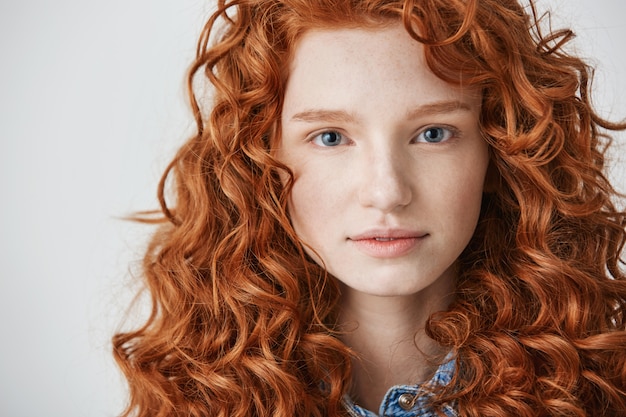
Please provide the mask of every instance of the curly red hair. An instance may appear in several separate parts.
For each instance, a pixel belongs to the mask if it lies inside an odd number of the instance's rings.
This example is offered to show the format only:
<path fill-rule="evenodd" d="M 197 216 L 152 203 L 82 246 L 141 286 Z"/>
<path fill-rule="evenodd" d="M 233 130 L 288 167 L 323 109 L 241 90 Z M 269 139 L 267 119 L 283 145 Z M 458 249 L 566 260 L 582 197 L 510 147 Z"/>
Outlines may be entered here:
<path fill-rule="evenodd" d="M 114 354 L 130 385 L 130 403 L 123 416 L 344 416 L 341 400 L 349 386 L 351 351 L 338 340 L 335 327 L 339 297 L 337 283 L 307 256 L 290 224 L 286 203 L 290 188 L 281 184 L 280 173 L 289 171 L 271 156 L 276 143 L 288 64 L 300 35 L 311 27 L 375 26 L 399 19 L 415 39 L 424 44 L 427 64 L 444 81 L 480 88 L 483 92 L 481 127 L 491 153 L 491 166 L 479 224 L 472 240 L 461 257 L 456 299 L 447 311 L 435 313 L 425 325 L 430 338 L 455 351 L 459 363 L 452 383 L 435 394 L 434 406 L 453 401 L 462 416 L 617 416 L 626 414 L 626 278 L 618 265 L 626 237 L 626 215 L 613 204 L 617 194 L 604 175 L 604 153 L 610 141 L 604 132 L 626 128 L 601 119 L 590 104 L 591 68 L 562 49 L 573 34 L 567 30 L 543 35 L 533 3 L 526 10 L 513 0 L 219 0 L 217 9 L 205 26 L 188 80 L 198 131 L 178 152 L 160 182 L 159 196 L 164 216 L 145 255 L 143 273 L 152 302 L 152 313 L 141 328 L 114 336 Z M 193 94 L 195 82 L 206 79 L 214 86 L 213 103 Z M 165 202 L 165 182 L 173 176 L 173 205 Z"/>

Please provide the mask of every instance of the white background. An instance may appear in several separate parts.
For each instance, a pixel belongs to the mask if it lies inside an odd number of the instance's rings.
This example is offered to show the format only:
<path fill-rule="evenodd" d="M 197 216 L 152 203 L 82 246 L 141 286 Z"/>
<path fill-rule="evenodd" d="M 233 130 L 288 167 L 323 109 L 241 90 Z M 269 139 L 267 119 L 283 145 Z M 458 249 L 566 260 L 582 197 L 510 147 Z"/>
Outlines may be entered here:
<path fill-rule="evenodd" d="M 211 5 L 199 0 L 112 0 L 108 1 L 34 0 L 0 2 L 0 399 L 0 417 L 62 417 L 115 416 L 124 405 L 124 383 L 110 356 L 110 341 L 134 292 L 130 270 L 135 269 L 149 228 L 116 219 L 134 211 L 155 208 L 155 184 L 175 148 L 186 138 L 191 123 L 182 86 L 186 69 L 193 56 L 196 38 Z M 561 22 L 573 26 L 578 34 L 576 48 L 598 66 L 595 100 L 603 115 L 617 120 L 626 117 L 626 23 L 626 3 L 622 0 L 540 0 L 540 8 L 553 7 Z M 619 188 L 626 191 L 626 158 L 621 158 L 611 173 Z M 626 135 L 620 134 L 617 142 L 626 143 Z"/>

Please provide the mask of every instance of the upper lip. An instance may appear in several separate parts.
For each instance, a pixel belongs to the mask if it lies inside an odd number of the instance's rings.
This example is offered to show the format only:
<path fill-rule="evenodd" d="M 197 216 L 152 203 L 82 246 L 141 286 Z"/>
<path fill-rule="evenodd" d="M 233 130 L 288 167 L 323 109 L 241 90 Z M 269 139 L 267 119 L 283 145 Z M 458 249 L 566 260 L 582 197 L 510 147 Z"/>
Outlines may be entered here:
<path fill-rule="evenodd" d="M 380 238 L 385 239 L 418 238 L 425 237 L 427 233 L 420 231 L 411 230 L 405 229 L 380 229 L 371 229 L 364 231 L 364 232 L 349 236 L 349 239 L 354 241 Z"/>

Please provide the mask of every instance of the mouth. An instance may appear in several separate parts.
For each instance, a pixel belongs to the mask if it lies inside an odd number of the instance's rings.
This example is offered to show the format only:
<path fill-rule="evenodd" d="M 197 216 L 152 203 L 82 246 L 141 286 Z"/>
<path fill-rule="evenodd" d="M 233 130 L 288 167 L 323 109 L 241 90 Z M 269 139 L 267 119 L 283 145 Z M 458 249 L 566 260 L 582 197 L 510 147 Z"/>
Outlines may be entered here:
<path fill-rule="evenodd" d="M 348 239 L 358 250 L 368 256 L 376 258 L 395 258 L 407 255 L 419 247 L 428 235 L 427 233 L 410 231 L 393 230 L 395 231 L 371 231 L 358 235 L 353 236 Z"/>
<path fill-rule="evenodd" d="M 349 240 L 356 241 L 369 240 L 373 240 L 381 242 L 385 242 L 398 240 L 405 239 L 417 239 L 422 238 L 428 235 L 427 233 L 418 231 L 398 230 L 372 230 L 360 234 L 354 235 L 348 238 Z"/>

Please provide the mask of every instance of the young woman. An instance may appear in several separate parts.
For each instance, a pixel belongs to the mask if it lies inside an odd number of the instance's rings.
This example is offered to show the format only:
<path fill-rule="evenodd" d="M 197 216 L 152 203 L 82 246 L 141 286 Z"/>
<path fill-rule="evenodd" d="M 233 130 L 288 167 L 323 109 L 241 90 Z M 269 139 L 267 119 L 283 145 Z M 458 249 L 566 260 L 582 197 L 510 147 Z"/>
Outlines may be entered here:
<path fill-rule="evenodd" d="M 115 355 L 129 382 L 131 399 L 124 416 L 626 416 L 626 280 L 618 265 L 625 238 L 626 215 L 614 206 L 615 192 L 603 174 L 606 131 L 626 128 L 601 119 L 591 108 L 589 97 L 590 68 L 561 48 L 573 34 L 567 31 L 543 35 L 532 5 L 523 9 L 515 0 L 305 0 L 241 0 L 219 3 L 202 36 L 189 79 L 189 88 L 206 79 L 214 86 L 212 98 L 191 95 L 199 131 L 179 151 L 163 177 L 159 194 L 164 218 L 144 259 L 145 282 L 152 298 L 152 313 L 143 328 L 114 336 Z M 165 182 L 174 178 L 172 200 L 165 201 Z"/>

